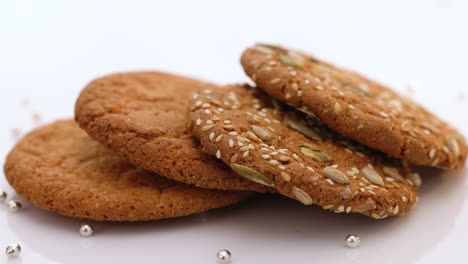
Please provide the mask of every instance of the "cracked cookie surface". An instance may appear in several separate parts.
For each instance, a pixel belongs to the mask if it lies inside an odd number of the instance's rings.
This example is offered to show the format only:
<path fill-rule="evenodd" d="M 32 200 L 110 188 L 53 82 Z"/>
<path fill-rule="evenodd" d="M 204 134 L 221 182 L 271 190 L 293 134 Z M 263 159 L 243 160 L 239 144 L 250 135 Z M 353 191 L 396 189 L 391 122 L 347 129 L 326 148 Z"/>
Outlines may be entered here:
<path fill-rule="evenodd" d="M 9 182 L 18 193 L 37 207 L 67 216 L 103 221 L 139 221 L 178 217 L 197 213 L 233 204 L 249 196 L 249 192 L 209 190 L 195 187 L 170 180 L 148 171 L 136 167 L 118 157 L 105 147 L 93 140 L 72 121 L 59 121 L 38 129 L 25 136 L 14 148 L 9 155 L 4 168 L 6 177 Z"/>
<path fill-rule="evenodd" d="M 206 90 L 195 96 L 191 103 L 190 118 L 193 132 L 200 140 L 206 151 L 227 164 L 242 177 L 271 188 L 276 188 L 279 193 L 297 200 L 306 205 L 315 204 L 338 213 L 358 213 L 378 219 L 405 214 L 418 201 L 415 187 L 421 184 L 421 178 L 401 162 L 343 137 L 321 125 L 318 120 L 305 118 L 303 114 L 268 96 L 260 90 L 246 86 L 231 86 L 228 91 Z"/>
<path fill-rule="evenodd" d="M 324 123 L 332 129 L 363 144 L 396 157 L 416 164 L 446 168 L 458 168 L 464 166 L 467 153 L 467 146 L 464 138 L 459 132 L 413 101 L 398 94 L 389 88 L 354 72 L 342 69 L 328 63 L 319 60 L 301 52 L 270 45 L 257 45 L 246 50 L 241 57 L 241 63 L 245 71 L 259 87 L 275 98 L 288 103 L 307 113 L 315 115 Z"/>
<path fill-rule="evenodd" d="M 92 81 L 82 92 L 76 103 L 75 112 L 75 117 L 81 128 L 87 131 L 89 135 L 111 149 L 121 157 L 140 167 L 157 173 L 168 178 L 200 187 L 225 190 L 243 190 L 266 191 L 265 187 L 237 177 L 232 171 L 221 162 L 204 153 L 188 128 L 187 107 L 188 102 L 195 91 L 210 88 L 215 89 L 216 85 L 180 76 L 157 72 L 134 72 L 106 76 Z"/>

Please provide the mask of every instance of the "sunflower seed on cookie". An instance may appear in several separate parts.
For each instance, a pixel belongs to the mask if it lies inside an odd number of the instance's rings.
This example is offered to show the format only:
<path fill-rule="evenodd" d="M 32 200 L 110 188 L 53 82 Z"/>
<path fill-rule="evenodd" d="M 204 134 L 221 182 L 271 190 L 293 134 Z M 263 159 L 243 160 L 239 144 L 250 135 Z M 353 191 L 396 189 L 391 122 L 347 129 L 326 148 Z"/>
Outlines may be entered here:
<path fill-rule="evenodd" d="M 347 212 L 359 213 L 377 219 L 382 219 L 388 216 L 401 215 L 411 209 L 417 199 L 416 186 L 420 183 L 417 177 L 404 163 L 345 138 L 325 127 L 314 119 L 307 119 L 304 114 L 274 100 L 258 89 L 247 86 L 227 86 L 224 91 L 214 89 L 210 96 L 222 102 L 236 101 L 236 107 L 223 103 L 224 112 L 217 115 L 220 119 L 209 131 L 205 131 L 194 123 L 200 118 L 204 122 L 212 117 L 205 114 L 202 108 L 190 107 L 189 117 L 192 122 L 191 129 L 207 153 L 214 155 L 219 151 L 223 154 L 219 158 L 228 165 L 242 177 L 262 185 L 274 188 L 280 193 L 307 205 L 315 204 L 338 213 Z M 223 135 L 226 140 L 218 142 L 209 139 L 212 132 Z M 223 120 L 228 120 L 233 127 L 231 131 L 223 128 Z M 237 138 L 250 141 L 241 145 L 234 144 Z M 208 101 L 207 96 L 200 94 L 197 100 Z M 189 105 L 195 105 L 196 101 L 192 100 Z M 266 126 L 273 129 L 267 131 Z M 401 197 L 406 197 L 404 202 Z"/>
<path fill-rule="evenodd" d="M 335 131 L 358 142 L 397 158 L 417 164 L 431 166 L 456 169 L 464 166 L 468 151 L 466 141 L 458 131 L 417 103 L 397 93 L 388 87 L 365 77 L 355 72 L 338 67 L 306 54 L 285 48 L 260 44 L 244 51 L 241 58 L 241 63 L 247 75 L 256 77 L 254 81 L 258 87 L 270 95 L 295 107 L 302 111 L 306 111 Z M 269 54 L 262 53 L 257 49 L 269 49 Z M 269 67 L 270 71 L 264 71 L 265 67 Z M 300 93 L 295 92 L 299 89 L 300 84 Z"/>

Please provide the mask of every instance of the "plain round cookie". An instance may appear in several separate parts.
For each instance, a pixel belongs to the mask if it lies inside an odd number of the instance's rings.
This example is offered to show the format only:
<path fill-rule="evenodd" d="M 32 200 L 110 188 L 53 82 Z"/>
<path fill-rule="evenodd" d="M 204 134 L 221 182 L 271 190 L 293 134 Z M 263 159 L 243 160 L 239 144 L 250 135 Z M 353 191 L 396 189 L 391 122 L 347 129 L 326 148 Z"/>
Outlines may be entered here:
<path fill-rule="evenodd" d="M 246 190 L 263 191 L 267 190 L 264 186 L 258 185 L 240 178 L 221 162 L 204 153 L 188 128 L 187 107 L 188 102 L 195 91 L 210 88 L 215 89 L 216 85 L 180 76 L 157 72 L 136 72 L 110 75 L 94 80 L 83 90 L 76 103 L 75 112 L 75 117 L 80 126 L 92 137 L 111 149 L 122 158 L 140 167 L 157 173 L 168 178 L 200 187 L 227 190 Z"/>
<path fill-rule="evenodd" d="M 268 45 L 258 45 L 245 50 L 241 58 L 241 63 L 245 71 L 259 87 L 275 98 L 297 107 L 301 110 L 315 116 L 332 129 L 363 144 L 415 164 L 449 168 L 458 168 L 464 166 L 467 153 L 467 148 L 465 140 L 461 134 L 421 106 L 409 99 L 403 97 L 385 86 L 370 80 L 354 72 L 348 71 L 318 60 L 301 52 Z"/>
<path fill-rule="evenodd" d="M 421 181 L 419 175 L 410 171 L 400 160 L 390 159 L 384 155 L 353 142 L 317 124 L 315 120 L 308 120 L 290 107 L 286 107 L 257 89 L 237 86 L 227 91 L 203 91 L 192 102 L 190 116 L 193 131 L 207 152 L 222 160 L 240 175 L 255 182 L 277 189 L 281 194 L 295 199 L 307 205 L 315 204 L 338 213 L 353 212 L 379 219 L 389 216 L 402 215 L 412 208 L 417 199 L 415 187 L 420 185 Z"/>
<path fill-rule="evenodd" d="M 237 202 L 249 196 L 249 192 L 209 190 L 195 187 L 176 182 L 136 167 L 124 161 L 111 152 L 105 147 L 93 140 L 72 121 L 60 121 L 41 128 L 30 133 L 17 144 L 8 156 L 4 169 L 6 178 L 18 193 L 37 207 L 67 216 L 103 221 L 140 221 L 179 217 L 199 213 L 212 209 L 226 206 Z"/>

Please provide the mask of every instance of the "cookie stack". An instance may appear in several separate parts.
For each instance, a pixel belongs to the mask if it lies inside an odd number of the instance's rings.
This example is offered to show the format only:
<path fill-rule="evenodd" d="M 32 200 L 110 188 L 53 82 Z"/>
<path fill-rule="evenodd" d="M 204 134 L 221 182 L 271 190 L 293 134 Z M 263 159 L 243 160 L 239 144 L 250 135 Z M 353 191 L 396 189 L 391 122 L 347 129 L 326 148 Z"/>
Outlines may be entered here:
<path fill-rule="evenodd" d="M 297 51 L 269 45 L 256 45 L 243 52 L 241 60 L 244 70 L 257 86 L 241 85 L 222 86 L 171 74 L 156 72 L 137 72 L 109 75 L 93 81 L 83 90 L 76 103 L 74 120 L 59 121 L 33 131 L 21 140 L 10 153 L 5 164 L 5 175 L 17 192 L 37 207 L 68 216 L 97 220 L 118 221 L 140 221 L 183 216 L 229 205 L 258 193 L 271 192 L 289 197 L 307 205 L 315 205 L 339 213 L 356 213 L 378 219 L 405 214 L 418 201 L 417 188 L 422 181 L 408 163 L 456 170 L 464 165 L 468 148 L 462 135 L 419 105 L 384 86 L 353 72 L 342 69 Z"/>

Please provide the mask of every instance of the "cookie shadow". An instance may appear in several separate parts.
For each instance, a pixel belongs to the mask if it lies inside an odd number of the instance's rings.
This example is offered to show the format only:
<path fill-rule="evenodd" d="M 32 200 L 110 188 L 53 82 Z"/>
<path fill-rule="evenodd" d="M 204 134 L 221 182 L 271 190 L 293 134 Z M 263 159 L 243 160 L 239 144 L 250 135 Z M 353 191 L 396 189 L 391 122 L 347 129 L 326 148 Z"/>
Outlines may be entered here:
<path fill-rule="evenodd" d="M 345 261 L 353 263 L 398 263 L 402 261 L 409 263 L 416 261 L 440 242 L 449 232 L 466 199 L 466 171 L 451 172 L 424 168 L 417 168 L 423 176 L 423 185 L 420 189 L 420 200 L 416 207 L 404 217 L 389 218 L 379 221 L 353 214 L 335 214 L 321 209 L 315 206 L 306 207 L 295 201 L 276 195 L 259 195 L 237 205 L 192 216 L 176 219 L 134 223 L 109 223 L 86 221 L 64 217 L 39 210 L 26 203 L 25 209 L 15 214 L 8 214 L 7 221 L 10 228 L 21 240 L 27 250 L 32 250 L 52 260 L 63 263 L 106 263 L 111 258 L 118 258 L 117 263 L 126 263 L 141 259 L 138 263 L 148 263 L 158 259 L 173 259 L 176 264 L 188 259 L 193 263 L 206 263 L 218 249 L 226 247 L 235 252 L 237 257 L 246 256 L 240 263 L 310 263 L 310 259 L 304 259 L 304 254 L 308 252 L 317 260 L 327 260 L 327 263 L 341 263 Z M 344 238 L 351 233 L 358 233 L 361 237 L 361 247 L 357 249 L 349 249 L 344 246 Z M 95 229 L 95 236 L 88 238 L 81 238 L 78 233 L 79 225 L 84 222 L 92 224 Z M 190 249 L 181 255 L 180 248 L 186 248 Z"/>

